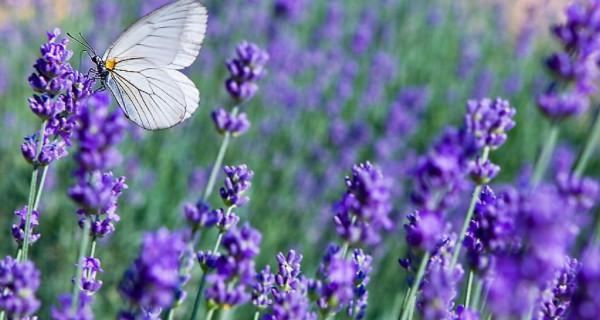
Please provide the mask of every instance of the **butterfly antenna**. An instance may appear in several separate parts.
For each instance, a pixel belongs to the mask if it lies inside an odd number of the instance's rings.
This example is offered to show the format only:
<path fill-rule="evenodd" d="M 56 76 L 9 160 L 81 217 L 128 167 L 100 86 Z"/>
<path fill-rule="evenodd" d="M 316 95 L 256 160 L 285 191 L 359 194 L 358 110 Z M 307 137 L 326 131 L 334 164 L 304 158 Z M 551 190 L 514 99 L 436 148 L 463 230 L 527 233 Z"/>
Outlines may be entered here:
<path fill-rule="evenodd" d="M 86 45 L 89 50 L 95 55 L 97 55 L 93 47 L 84 36 L 80 33 L 79 34 L 80 37 Z"/>

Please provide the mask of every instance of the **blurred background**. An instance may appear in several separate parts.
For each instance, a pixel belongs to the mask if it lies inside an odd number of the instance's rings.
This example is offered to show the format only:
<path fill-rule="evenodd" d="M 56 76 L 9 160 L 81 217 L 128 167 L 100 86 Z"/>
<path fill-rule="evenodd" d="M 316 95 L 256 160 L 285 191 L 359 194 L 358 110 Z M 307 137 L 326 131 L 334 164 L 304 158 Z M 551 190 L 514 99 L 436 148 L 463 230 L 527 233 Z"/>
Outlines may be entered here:
<path fill-rule="evenodd" d="M 126 140 L 119 147 L 124 159 L 114 173 L 126 175 L 130 187 L 121 199 L 119 212 L 122 218 L 113 237 L 102 242 L 98 250 L 105 271 L 100 277 L 105 282 L 94 306 L 98 319 L 111 318 L 122 303 L 114 286 L 137 252 L 142 232 L 165 226 L 175 229 L 185 226 L 181 213 L 182 203 L 199 199 L 221 140 L 209 119 L 213 108 L 230 105 L 223 83 L 227 75 L 224 62 L 233 56 L 236 45 L 244 39 L 255 43 L 269 51 L 268 75 L 261 81 L 259 93 L 244 107 L 253 125 L 249 133 L 233 141 L 223 164 L 246 164 L 255 171 L 250 203 L 238 213 L 264 234 L 258 266 L 274 262 L 275 253 L 293 248 L 304 253 L 303 272 L 312 276 L 328 241 L 335 238 L 331 207 L 344 190 L 344 178 L 354 163 L 369 160 L 379 165 L 394 182 L 396 230 L 387 236 L 384 244 L 370 249 L 376 260 L 370 287 L 369 319 L 384 318 L 394 304 L 394 293 L 405 287 L 403 273 L 396 260 L 403 255 L 404 234 L 400 223 L 410 208 L 406 196 L 410 188 L 410 171 L 417 156 L 423 152 L 444 127 L 461 123 L 466 99 L 502 96 L 517 108 L 517 127 L 510 133 L 508 143 L 492 157 L 503 168 L 498 181 L 511 182 L 534 160 L 546 127 L 534 104 L 535 97 L 548 83 L 542 60 L 554 48 L 547 27 L 559 19 L 566 1 L 344 0 L 204 0 L 209 12 L 208 35 L 196 63 L 186 71 L 201 91 L 201 106 L 195 115 L 181 126 L 161 132 L 144 132 L 130 124 Z M 32 94 L 27 81 L 46 31 L 58 26 L 63 32 L 82 33 L 101 53 L 130 22 L 168 1 L 0 0 L 0 230 L 0 248 L 5 255 L 16 250 L 9 233 L 14 210 L 27 202 L 30 168 L 19 152 L 23 137 L 37 129 L 39 120 L 28 110 L 26 98 Z M 74 181 L 71 157 L 51 167 L 41 206 L 41 240 L 32 249 L 32 258 L 42 270 L 42 319 L 59 292 L 68 292 L 77 248 L 75 207 L 65 192 Z M 592 117 L 583 116 L 566 124 L 560 147 L 566 148 L 582 139 Z M 84 71 L 89 68 L 89 60 L 73 42 L 72 64 Z M 597 156 L 590 165 L 591 175 L 600 173 Z M 199 248 L 207 248 L 214 238 L 208 234 Z M 244 308 L 232 318 L 244 318 Z"/>

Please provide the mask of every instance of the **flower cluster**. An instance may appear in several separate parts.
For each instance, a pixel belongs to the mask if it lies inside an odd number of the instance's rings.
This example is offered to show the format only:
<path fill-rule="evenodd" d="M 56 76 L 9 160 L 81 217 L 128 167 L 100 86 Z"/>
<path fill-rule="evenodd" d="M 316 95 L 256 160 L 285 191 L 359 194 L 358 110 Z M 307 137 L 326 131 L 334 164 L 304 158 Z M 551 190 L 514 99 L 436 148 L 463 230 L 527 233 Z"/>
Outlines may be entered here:
<path fill-rule="evenodd" d="M 112 173 L 102 173 L 95 171 L 88 175 L 87 180 L 81 180 L 69 189 L 68 193 L 72 200 L 81 207 L 77 211 L 80 226 L 82 227 L 87 218 L 91 221 L 90 234 L 95 237 L 104 237 L 111 234 L 115 229 L 114 224 L 120 221 L 120 216 L 116 213 L 118 200 L 123 190 L 127 188 L 124 177 L 115 178 Z"/>
<path fill-rule="evenodd" d="M 452 246 L 443 246 L 437 254 L 433 255 L 428 262 L 427 269 L 420 287 L 420 294 L 417 303 L 417 308 L 423 319 L 450 319 L 454 308 L 454 300 L 457 295 L 457 287 L 463 275 L 463 271 L 459 264 L 453 268 L 450 264 L 451 256 L 448 250 Z"/>
<path fill-rule="evenodd" d="M 346 184 L 347 190 L 339 201 L 334 205 L 336 230 L 341 237 L 350 244 L 363 243 L 370 245 L 378 244 L 381 239 L 382 231 L 388 231 L 394 226 L 390 217 L 392 208 L 390 190 L 391 181 L 384 177 L 380 170 L 369 162 L 353 165 L 351 176 L 346 177 Z"/>
<path fill-rule="evenodd" d="M 354 297 L 350 302 L 348 308 L 348 315 L 354 319 L 359 320 L 365 317 L 368 301 L 368 295 L 367 286 L 369 282 L 372 268 L 372 257 L 366 254 L 360 249 L 354 249 L 352 255 L 351 261 L 354 266 L 355 271 L 354 280 Z"/>
<path fill-rule="evenodd" d="M 257 81 L 261 79 L 266 72 L 264 67 L 269 59 L 268 53 L 259 48 L 256 44 L 249 43 L 245 41 L 238 45 L 236 52 L 237 56 L 227 62 L 227 67 L 231 76 L 225 81 L 225 87 L 230 96 L 237 101 L 243 101 L 252 98 L 258 89 Z"/>
<path fill-rule="evenodd" d="M 72 298 L 71 294 L 65 294 L 61 295 L 58 299 L 58 305 L 52 307 L 51 312 L 51 318 L 54 320 L 93 320 L 94 318 L 91 306 L 92 298 L 88 295 L 84 293 L 80 293 L 77 307 L 75 308 L 75 312 L 73 312 L 72 303 Z"/>
<path fill-rule="evenodd" d="M 505 100 L 498 98 L 494 100 L 485 98 L 480 100 L 471 100 L 467 102 L 467 112 L 465 116 L 464 125 L 468 133 L 473 136 L 477 147 L 482 148 L 487 147 L 491 149 L 496 149 L 502 145 L 507 140 L 507 132 L 511 130 L 515 124 L 513 118 L 517 111 Z"/>
<path fill-rule="evenodd" d="M 566 22 L 553 26 L 552 31 L 562 46 L 562 51 L 554 53 L 547 58 L 546 65 L 550 71 L 556 75 L 559 81 L 564 83 L 560 86 L 566 89 L 560 93 L 557 85 L 552 85 L 545 93 L 538 97 L 538 105 L 543 114 L 552 119 L 559 120 L 580 114 L 586 110 L 589 105 L 589 99 L 588 95 L 596 90 L 593 83 L 598 75 L 598 70 L 596 53 L 600 47 L 600 37 L 598 33 L 600 26 L 597 16 L 600 11 L 600 3 L 595 0 L 574 1 L 566 10 Z"/>
<path fill-rule="evenodd" d="M 311 280 L 308 284 L 308 288 L 311 299 L 315 300 L 319 310 L 322 315 L 327 315 L 331 313 L 336 313 L 349 304 L 354 297 L 354 280 L 356 273 L 356 265 L 342 256 L 341 248 L 335 244 L 330 244 L 319 267 L 317 274 L 317 279 Z"/>
<path fill-rule="evenodd" d="M 41 46 L 41 56 L 34 65 L 35 71 L 29 78 L 30 85 L 36 93 L 29 100 L 30 110 L 45 121 L 44 129 L 38 133 L 27 137 L 21 147 L 22 154 L 27 161 L 37 166 L 45 166 L 67 155 L 67 147 L 71 145 L 71 136 L 77 124 L 77 114 L 83 101 L 92 94 L 93 80 L 73 69 L 69 63 L 72 53 L 68 48 L 68 41 L 65 37 L 59 41 L 60 31 L 56 29 L 48 34 L 48 42 Z"/>
<path fill-rule="evenodd" d="M 224 186 L 220 188 L 220 196 L 224 203 L 228 207 L 241 207 L 249 201 L 249 197 L 243 194 L 251 187 L 251 181 L 255 173 L 244 164 L 237 166 L 225 166 L 223 169 L 226 175 Z"/>
<path fill-rule="evenodd" d="M 290 319 L 298 319 L 303 320 L 316 319 L 316 315 L 309 311 L 309 306 L 310 302 L 307 296 L 306 280 L 301 273 L 301 267 L 302 255 L 291 250 L 285 255 L 282 253 L 277 254 L 278 270 L 277 274 L 272 274 L 269 268 L 265 268 L 262 272 L 257 275 L 255 283 L 253 287 L 253 302 L 256 307 L 260 309 L 265 309 L 270 307 L 269 311 L 263 316 L 263 320 Z"/>
<path fill-rule="evenodd" d="M 572 320 L 587 320 L 596 319 L 600 311 L 600 301 L 598 297 L 597 289 L 600 285 L 600 247 L 592 245 L 584 252 L 575 280 L 575 287 L 569 308 L 567 319 Z"/>
<path fill-rule="evenodd" d="M 19 262 L 11 257 L 7 256 L 0 263 L 0 310 L 5 312 L 9 319 L 18 319 L 32 316 L 40 306 L 40 301 L 35 297 L 35 293 L 40 285 L 40 273 L 31 261 Z"/>
<path fill-rule="evenodd" d="M 182 234 L 169 231 L 163 228 L 155 232 L 145 234 L 138 258 L 134 262 L 125 273 L 119 285 L 119 290 L 123 298 L 135 309 L 122 311 L 122 314 L 132 316 L 150 313 L 160 313 L 161 309 L 171 306 L 175 300 L 181 281 L 179 273 L 180 259 L 187 247 Z"/>
<path fill-rule="evenodd" d="M 234 136 L 238 136 L 243 134 L 248 131 L 250 127 L 250 123 L 247 117 L 246 113 L 242 112 L 238 114 L 231 113 L 222 108 L 218 108 L 211 113 L 212 120 L 215 127 L 218 132 L 222 134 L 228 133 Z"/>
<path fill-rule="evenodd" d="M 439 245 L 443 238 L 443 235 L 446 227 L 445 225 L 444 218 L 441 212 L 423 209 L 415 211 L 407 215 L 408 222 L 404 224 L 404 227 L 406 235 L 406 241 L 411 248 L 427 251 L 431 251 Z"/>
<path fill-rule="evenodd" d="M 11 229 L 14 240 L 20 245 L 22 244 L 25 236 L 25 232 L 27 209 L 27 205 L 13 212 L 17 216 L 19 221 L 18 224 L 13 224 Z M 42 236 L 34 228 L 39 225 L 39 214 L 38 210 L 32 210 L 30 220 L 30 228 L 29 243 L 32 244 L 36 242 Z"/>
<path fill-rule="evenodd" d="M 469 162 L 477 150 L 473 137 L 463 129 L 448 128 L 434 144 L 427 154 L 421 157 L 418 161 L 413 173 L 414 178 L 413 189 L 411 195 L 411 199 L 414 205 L 420 208 L 431 210 L 437 210 L 444 209 L 455 204 L 456 200 L 456 196 L 460 191 L 465 189 L 467 182 L 465 178 Z"/>
<path fill-rule="evenodd" d="M 480 193 L 479 198 L 475 206 L 473 218 L 470 222 L 463 244 L 467 250 L 467 261 L 471 269 L 479 273 L 486 273 L 492 262 L 495 253 L 502 252 L 507 250 L 517 245 L 512 237 L 515 229 L 514 223 L 515 207 L 518 203 L 518 195 L 516 191 L 512 189 L 508 189 L 496 196 L 489 186 L 485 186 Z"/>
<path fill-rule="evenodd" d="M 538 319 L 559 319 L 564 317 L 568 308 L 575 289 L 575 281 L 579 266 L 578 260 L 567 258 L 563 267 L 558 272 L 558 274 L 552 282 L 548 289 L 542 294 L 542 301 L 538 313 Z"/>
<path fill-rule="evenodd" d="M 572 206 L 579 211 L 585 212 L 593 208 L 598 200 L 598 195 L 600 195 L 600 184 L 594 179 L 586 177 L 578 177 L 568 172 L 559 172 L 556 176 L 556 185 L 561 196 Z"/>
<path fill-rule="evenodd" d="M 260 249 L 261 234 L 256 230 L 252 228 L 248 223 L 240 228 L 232 228 L 224 235 L 222 243 L 225 250 L 224 254 L 213 253 L 212 257 L 209 256 L 211 262 L 207 264 L 213 266 L 213 272 L 207 276 L 207 287 L 205 291 L 205 295 L 209 308 L 228 307 L 246 303 L 252 298 L 248 291 L 253 284 L 256 273 L 254 259 L 258 254 Z M 197 255 L 201 261 L 207 257 L 207 254 L 201 252 Z"/>

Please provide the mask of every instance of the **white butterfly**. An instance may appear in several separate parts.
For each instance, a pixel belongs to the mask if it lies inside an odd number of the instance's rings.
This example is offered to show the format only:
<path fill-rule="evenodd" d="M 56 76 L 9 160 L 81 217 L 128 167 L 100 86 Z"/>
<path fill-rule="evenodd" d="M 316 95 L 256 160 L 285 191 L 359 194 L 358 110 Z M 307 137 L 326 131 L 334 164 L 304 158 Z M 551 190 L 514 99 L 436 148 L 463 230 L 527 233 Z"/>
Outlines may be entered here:
<path fill-rule="evenodd" d="M 199 91 L 191 80 L 178 70 L 191 65 L 197 56 L 206 32 L 207 20 L 207 12 L 198 0 L 179 0 L 161 7 L 145 16 L 124 31 L 102 56 L 94 55 L 91 60 L 96 64 L 96 72 L 104 86 L 108 88 L 127 117 L 136 124 L 147 130 L 155 130 L 173 127 L 191 116 L 199 105 Z"/>

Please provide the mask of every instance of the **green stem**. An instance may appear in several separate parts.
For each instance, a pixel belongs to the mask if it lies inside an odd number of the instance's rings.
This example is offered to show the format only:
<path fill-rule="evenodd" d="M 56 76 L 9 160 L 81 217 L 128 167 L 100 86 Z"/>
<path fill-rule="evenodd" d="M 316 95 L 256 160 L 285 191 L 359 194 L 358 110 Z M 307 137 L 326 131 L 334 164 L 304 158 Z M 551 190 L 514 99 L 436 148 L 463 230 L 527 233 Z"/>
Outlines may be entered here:
<path fill-rule="evenodd" d="M 417 274 L 415 281 L 410 291 L 409 296 L 407 300 L 407 305 L 404 309 L 402 313 L 401 319 L 404 320 L 408 319 L 409 313 L 412 313 L 413 307 L 415 303 L 417 293 L 427 265 L 430 257 L 430 253 L 426 252 L 422 258 Z"/>
<path fill-rule="evenodd" d="M 228 132 L 226 132 L 223 140 L 218 152 L 217 157 L 213 165 L 205 191 L 203 195 L 203 200 L 206 201 L 213 191 L 217 176 L 222 164 L 224 156 L 228 147 L 232 135 Z M 233 116 L 237 115 L 238 107 L 234 107 L 232 111 Z"/>
<path fill-rule="evenodd" d="M 468 308 L 470 307 L 471 297 L 471 293 L 473 284 L 473 280 L 474 276 L 473 271 L 470 271 L 469 274 L 468 278 L 466 294 L 465 303 L 465 307 Z"/>
<path fill-rule="evenodd" d="M 39 185 L 38 190 L 36 193 L 33 209 L 33 210 L 37 210 L 38 208 L 41 197 L 44 187 L 48 169 L 48 166 L 44 166 L 42 170 L 42 174 L 38 185 Z"/>
<path fill-rule="evenodd" d="M 203 273 L 201 277 L 201 278 L 198 290 L 195 297 L 192 313 L 190 319 L 191 320 L 197 319 L 197 315 L 200 308 L 201 303 L 200 303 L 202 296 L 202 291 L 205 284 L 206 278 L 206 273 Z"/>
<path fill-rule="evenodd" d="M 39 130 L 36 145 L 36 155 L 34 159 L 34 168 L 31 176 L 29 196 L 28 197 L 28 204 L 25 222 L 25 232 L 22 246 L 23 250 L 20 261 L 26 261 L 28 258 L 28 253 L 31 230 L 31 216 L 33 211 L 39 203 L 39 198 L 42 192 L 41 188 L 38 189 L 38 182 L 39 166 L 36 162 L 43 147 L 43 139 L 47 123 L 47 121 L 43 121 Z M 45 172 L 42 176 L 45 181 Z M 44 181 L 42 179 L 42 186 Z"/>
<path fill-rule="evenodd" d="M 455 245 L 450 268 L 453 269 L 457 262 L 459 257 L 460 252 L 462 248 L 462 244 L 474 212 L 474 209 L 481 192 L 482 186 L 478 184 L 474 189 L 471 197 L 470 204 L 461 229 L 460 233 Z M 488 160 L 490 150 L 489 147 L 484 147 L 481 157 L 481 161 L 484 162 Z"/>
<path fill-rule="evenodd" d="M 584 148 L 578 157 L 573 170 L 573 175 L 576 177 L 580 177 L 583 173 L 588 163 L 589 159 L 598 143 L 598 139 L 600 138 L 600 107 L 596 112 L 595 118 L 592 127 L 585 144 Z"/>
<path fill-rule="evenodd" d="M 211 320 L 213 316 L 216 309 L 215 308 L 211 308 L 210 311 L 209 309 L 206 315 L 206 320 Z"/>
<path fill-rule="evenodd" d="M 254 320 L 258 320 L 260 316 L 260 312 L 258 311 L 256 311 L 253 318 Z"/>
<path fill-rule="evenodd" d="M 480 278 L 479 280 L 475 279 L 475 287 L 472 305 L 474 310 L 478 309 L 480 303 L 482 290 L 483 288 L 483 282 Z"/>
<path fill-rule="evenodd" d="M 558 138 L 559 134 L 559 127 L 557 123 L 552 123 L 549 133 L 534 167 L 534 172 L 532 178 L 532 187 L 536 187 L 541 181 L 546 171 L 557 143 Z"/>
<path fill-rule="evenodd" d="M 81 238 L 79 253 L 76 265 L 75 281 L 73 285 L 71 304 L 71 313 L 75 314 L 78 308 L 79 302 L 80 283 L 82 278 L 82 271 L 83 265 L 82 261 L 87 251 L 88 247 L 88 243 L 90 238 L 89 233 L 90 226 L 90 222 L 87 218 L 84 222 Z"/>

